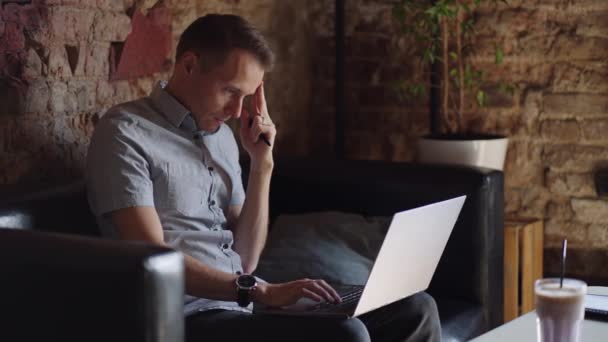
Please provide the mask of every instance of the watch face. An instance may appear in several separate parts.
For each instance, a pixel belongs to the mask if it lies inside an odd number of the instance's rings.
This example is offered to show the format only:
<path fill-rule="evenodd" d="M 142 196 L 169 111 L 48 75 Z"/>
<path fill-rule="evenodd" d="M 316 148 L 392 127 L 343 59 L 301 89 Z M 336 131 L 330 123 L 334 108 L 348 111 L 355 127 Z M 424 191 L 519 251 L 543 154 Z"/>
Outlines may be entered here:
<path fill-rule="evenodd" d="M 253 287 L 256 283 L 257 282 L 255 277 L 250 275 L 243 275 L 238 278 L 238 282 L 239 286 L 246 288 Z"/>

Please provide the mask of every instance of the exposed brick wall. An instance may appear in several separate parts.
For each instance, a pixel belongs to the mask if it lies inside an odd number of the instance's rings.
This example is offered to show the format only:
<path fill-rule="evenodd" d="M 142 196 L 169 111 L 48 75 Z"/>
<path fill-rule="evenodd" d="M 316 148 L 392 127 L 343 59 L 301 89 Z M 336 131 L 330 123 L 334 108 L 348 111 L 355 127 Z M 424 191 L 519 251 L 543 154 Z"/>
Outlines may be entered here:
<path fill-rule="evenodd" d="M 557 264 L 555 249 L 562 238 L 568 237 L 572 249 L 570 269 L 573 275 L 607 277 L 608 205 L 595 194 L 592 171 L 608 164 L 608 23 L 608 3 L 604 0 L 510 0 L 508 6 L 481 10 L 477 18 L 478 42 L 472 62 L 487 69 L 492 97 L 489 106 L 472 114 L 468 121 L 473 129 L 510 135 L 511 141 L 506 163 L 506 213 L 508 217 L 544 219 L 546 226 L 547 270 L 555 273 Z M 4 3 L 0 15 L 0 185 L 75 178 L 81 175 L 86 147 L 96 120 L 113 104 L 146 95 L 158 79 L 167 78 L 167 71 L 124 80 L 110 80 L 112 46 L 125 41 L 133 25 L 129 11 L 134 5 L 146 14 L 158 0 L 35 0 Z M 248 18 L 268 35 L 278 56 L 277 66 L 265 79 L 270 110 L 279 129 L 276 155 L 300 155 L 333 156 L 335 70 L 334 65 L 334 0 L 287 1 L 283 0 L 164 0 L 171 13 L 172 51 L 179 33 L 198 16 L 211 12 L 236 13 Z M 346 2 L 346 157 L 364 159 L 411 160 L 415 157 L 414 147 L 417 136 L 428 132 L 427 99 L 399 101 L 390 89 L 395 79 L 425 79 L 425 70 L 411 61 L 416 46 L 397 35 L 390 13 L 393 0 L 354 0 Z M 518 86 L 513 96 L 501 95 L 492 90 L 501 78 Z M 505 64 L 495 69 L 492 55 L 496 39 L 505 47 Z"/>
<path fill-rule="evenodd" d="M 131 19 L 127 12 L 134 5 L 134 1 L 88 0 L 36 0 L 4 3 L 0 15 L 0 27 L 11 28 L 3 32 L 0 42 L 2 57 L 0 64 L 1 87 L 0 106 L 0 184 L 13 184 L 37 182 L 55 182 L 81 177 L 87 145 L 96 120 L 113 104 L 135 98 L 148 92 L 154 80 L 163 75 L 157 74 L 130 80 L 109 81 L 110 60 L 109 56 L 111 44 L 125 41 L 131 30 Z M 145 4 L 141 4 L 137 9 L 146 10 Z"/>
<path fill-rule="evenodd" d="M 418 80 L 426 79 L 425 68 L 415 65 L 411 56 L 416 46 L 398 35 L 391 14 L 393 0 L 353 0 L 345 2 L 345 85 L 346 111 L 344 119 L 345 133 L 345 157 L 353 159 L 411 160 L 414 156 L 416 137 L 428 131 L 428 104 L 425 97 L 413 100 L 400 100 L 393 88 L 399 79 Z M 334 27 L 334 1 L 313 1 L 308 7 L 318 53 L 313 56 L 315 71 L 313 80 L 316 90 L 312 97 L 311 128 L 317 136 L 310 144 L 311 153 L 333 157 L 334 125 L 335 60 Z"/>
<path fill-rule="evenodd" d="M 0 13 L 0 171 L 0 184 L 14 184 L 68 181 L 82 176 L 87 146 L 95 123 L 112 105 L 147 95 L 158 80 L 168 78 L 171 64 L 161 55 L 169 50 L 168 61 L 172 60 L 177 40 L 184 29 L 199 16 L 210 12 L 239 14 L 252 21 L 268 35 L 278 55 L 277 68 L 266 78 L 268 98 L 274 120 L 279 128 L 276 150 L 278 154 L 308 154 L 308 125 L 310 107 L 312 66 L 310 56 L 313 51 L 308 36 L 299 33 L 310 31 L 304 2 L 288 2 L 277 0 L 242 1 L 234 0 L 199 1 L 195 0 L 34 0 L 30 1 L 13 1 L 3 4 Z M 164 32 L 169 24 L 169 41 L 162 39 L 153 41 L 144 35 L 154 28 L 156 37 Z M 150 63 L 150 53 L 160 54 Z M 168 8 L 170 12 L 158 10 L 158 6 Z"/>
<path fill-rule="evenodd" d="M 511 140 L 505 168 L 506 215 L 510 217 L 543 219 L 545 223 L 546 268 L 549 273 L 557 274 L 559 267 L 557 251 L 563 238 L 568 238 L 572 256 L 568 266 L 571 275 L 608 279 L 608 270 L 605 266 L 608 256 L 608 202 L 597 197 L 592 173 L 599 168 L 608 166 L 608 136 L 607 132 L 608 106 L 608 2 L 601 0 L 551 0 L 525 1 L 509 1 L 509 6 L 501 6 L 499 10 L 481 11 L 478 29 L 482 34 L 482 45 L 473 59 L 476 64 L 490 66 L 493 61 L 491 40 L 496 40 L 505 47 L 505 64 L 488 76 L 496 81 L 501 78 L 518 86 L 512 105 L 492 106 L 478 112 L 480 128 L 509 135 Z"/>

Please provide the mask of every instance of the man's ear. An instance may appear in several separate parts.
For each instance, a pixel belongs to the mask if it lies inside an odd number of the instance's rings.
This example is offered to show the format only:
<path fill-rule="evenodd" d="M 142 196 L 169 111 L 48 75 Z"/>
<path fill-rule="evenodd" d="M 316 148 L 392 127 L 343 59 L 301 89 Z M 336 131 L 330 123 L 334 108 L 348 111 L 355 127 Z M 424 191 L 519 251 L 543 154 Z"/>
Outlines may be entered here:
<path fill-rule="evenodd" d="M 182 63 L 184 70 L 186 74 L 190 75 L 195 71 L 198 61 L 198 57 L 195 53 L 188 51 L 189 52 L 185 52 L 181 59 L 182 59 Z"/>

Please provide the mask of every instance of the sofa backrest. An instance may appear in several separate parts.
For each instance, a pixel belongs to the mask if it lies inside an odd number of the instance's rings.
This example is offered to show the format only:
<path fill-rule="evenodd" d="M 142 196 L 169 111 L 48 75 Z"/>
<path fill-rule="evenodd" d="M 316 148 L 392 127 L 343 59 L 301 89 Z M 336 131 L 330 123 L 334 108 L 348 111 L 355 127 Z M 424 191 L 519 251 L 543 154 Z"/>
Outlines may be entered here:
<path fill-rule="evenodd" d="M 70 184 L 39 189 L 32 191 L 6 193 L 0 194 L 0 228 L 28 229 L 33 230 L 64 233 L 91 236 L 101 236 L 94 217 L 88 205 L 84 181 L 79 181 Z"/>

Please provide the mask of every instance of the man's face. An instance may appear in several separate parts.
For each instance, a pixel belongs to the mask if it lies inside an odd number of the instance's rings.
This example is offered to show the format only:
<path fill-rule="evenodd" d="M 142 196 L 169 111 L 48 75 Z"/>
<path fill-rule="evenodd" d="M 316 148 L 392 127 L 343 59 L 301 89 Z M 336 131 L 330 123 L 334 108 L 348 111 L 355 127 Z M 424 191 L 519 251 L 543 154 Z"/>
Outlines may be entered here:
<path fill-rule="evenodd" d="M 234 118 L 238 118 L 241 114 L 245 97 L 254 94 L 257 88 L 263 80 L 264 70 L 252 53 L 238 49 L 234 49 L 228 55 L 224 63 L 213 66 L 204 71 L 198 62 L 190 77 L 192 88 L 190 94 L 190 108 L 200 129 L 211 132 L 216 131 L 224 121 Z M 205 63 L 204 59 L 201 63 Z"/>

